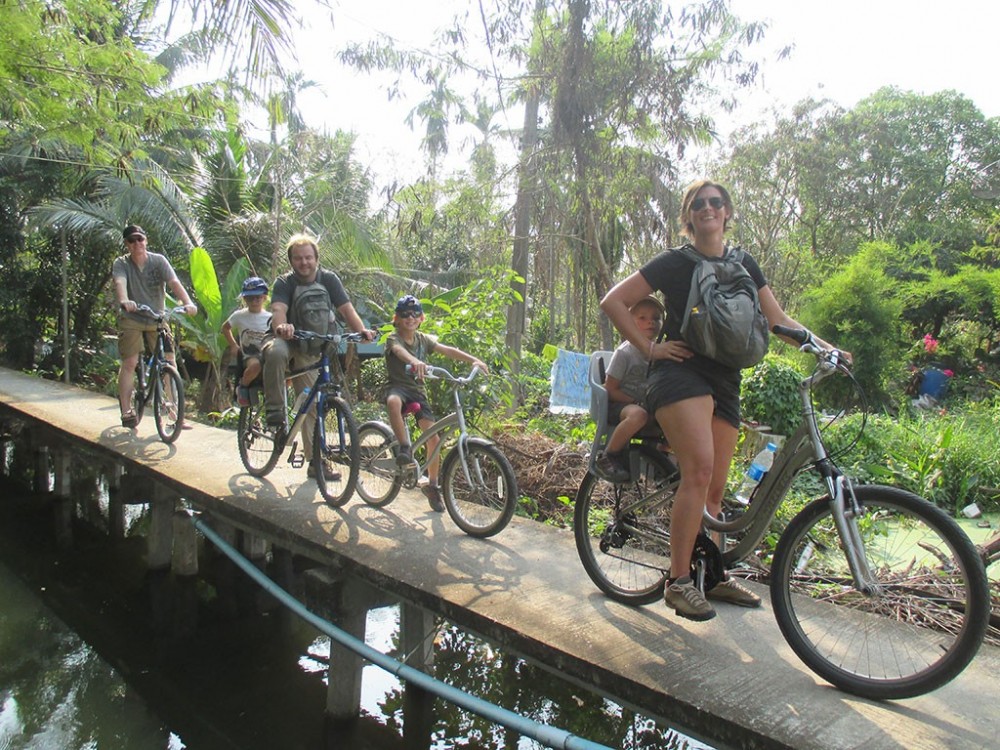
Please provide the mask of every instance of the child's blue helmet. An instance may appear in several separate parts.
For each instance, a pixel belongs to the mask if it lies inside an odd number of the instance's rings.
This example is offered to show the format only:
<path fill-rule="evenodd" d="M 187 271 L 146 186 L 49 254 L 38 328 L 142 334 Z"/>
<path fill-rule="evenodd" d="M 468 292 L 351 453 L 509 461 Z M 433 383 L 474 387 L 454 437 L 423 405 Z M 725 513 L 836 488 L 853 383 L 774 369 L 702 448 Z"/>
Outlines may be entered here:
<path fill-rule="evenodd" d="M 414 295 L 406 295 L 399 299 L 396 305 L 395 310 L 396 313 L 407 312 L 414 312 L 422 314 L 423 310 L 421 303 Z"/>
<path fill-rule="evenodd" d="M 249 277 L 243 284 L 240 297 L 259 296 L 268 294 L 268 284 L 261 277 Z"/>

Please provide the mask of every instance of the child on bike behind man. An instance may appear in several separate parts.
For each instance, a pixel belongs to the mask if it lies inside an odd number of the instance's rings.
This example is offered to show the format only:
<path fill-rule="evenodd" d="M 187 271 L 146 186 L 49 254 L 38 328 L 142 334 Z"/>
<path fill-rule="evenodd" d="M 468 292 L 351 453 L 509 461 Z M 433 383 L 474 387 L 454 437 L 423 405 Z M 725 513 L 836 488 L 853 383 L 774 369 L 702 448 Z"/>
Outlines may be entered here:
<path fill-rule="evenodd" d="M 419 428 L 425 429 L 434 423 L 435 418 L 429 406 L 427 394 L 423 381 L 427 366 L 427 357 L 435 352 L 456 360 L 465 361 L 488 374 L 486 363 L 460 349 L 439 343 L 436 337 L 417 330 L 425 318 L 420 301 L 410 294 L 397 301 L 393 323 L 396 330 L 387 337 L 384 348 L 388 379 L 386 402 L 390 423 L 400 447 L 396 460 L 399 465 L 406 466 L 412 462 L 412 451 L 403 414 L 413 412 Z M 438 486 L 439 456 L 435 456 L 427 465 L 428 482 L 422 489 L 433 511 L 440 512 L 444 510 Z M 426 444 L 428 456 L 432 455 L 440 438 L 433 436 Z M 410 373 L 405 369 L 410 365 Z"/>
<path fill-rule="evenodd" d="M 609 397 L 608 412 L 608 424 L 617 424 L 603 452 L 596 461 L 596 468 L 609 481 L 615 483 L 627 482 L 630 477 L 630 472 L 622 453 L 633 436 L 649 424 L 655 424 L 655 420 L 645 407 L 646 383 L 649 366 L 648 355 L 650 350 L 642 351 L 626 339 L 614 352 L 607 367 L 606 389 Z M 650 295 L 636 302 L 630 309 L 633 320 L 650 342 L 654 341 L 661 327 L 664 313 L 664 305 L 654 296 Z"/>
<path fill-rule="evenodd" d="M 221 329 L 229 344 L 230 354 L 238 357 L 238 364 L 241 374 L 236 390 L 237 402 L 240 407 L 250 406 L 249 387 L 260 375 L 262 368 L 262 354 L 261 350 L 264 338 L 269 329 L 271 314 L 262 308 L 269 290 L 266 281 L 258 277 L 249 277 L 244 283 L 240 295 L 246 306 L 234 311 L 223 324 Z"/>

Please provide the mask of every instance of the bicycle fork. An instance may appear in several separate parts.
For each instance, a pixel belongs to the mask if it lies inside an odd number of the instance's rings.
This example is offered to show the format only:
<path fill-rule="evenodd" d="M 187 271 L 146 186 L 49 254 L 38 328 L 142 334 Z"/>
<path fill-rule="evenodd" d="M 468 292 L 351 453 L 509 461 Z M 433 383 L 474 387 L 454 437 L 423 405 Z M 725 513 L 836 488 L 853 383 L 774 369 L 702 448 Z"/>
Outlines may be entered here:
<path fill-rule="evenodd" d="M 857 591 L 869 595 L 874 594 L 879 587 L 878 580 L 870 568 L 857 521 L 864 511 L 856 498 L 852 484 L 843 474 L 828 479 L 828 484 L 831 488 L 831 512 Z"/>

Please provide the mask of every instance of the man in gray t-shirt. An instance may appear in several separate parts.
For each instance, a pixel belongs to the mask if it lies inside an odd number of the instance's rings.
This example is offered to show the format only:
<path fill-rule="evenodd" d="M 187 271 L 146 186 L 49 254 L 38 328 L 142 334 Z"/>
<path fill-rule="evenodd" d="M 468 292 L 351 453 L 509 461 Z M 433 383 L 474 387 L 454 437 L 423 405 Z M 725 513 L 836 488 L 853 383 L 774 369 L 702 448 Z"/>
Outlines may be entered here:
<path fill-rule="evenodd" d="M 128 252 L 114 261 L 112 274 L 115 294 L 119 309 L 118 328 L 118 344 L 121 361 L 118 379 L 122 426 L 130 428 L 136 427 L 137 420 L 131 406 L 135 370 L 145 341 L 147 347 L 156 346 L 156 321 L 136 311 L 139 305 L 145 305 L 158 312 L 165 309 L 165 287 L 169 286 L 175 297 L 184 303 L 186 314 L 193 315 L 197 310 L 166 257 L 160 254 L 148 252 L 146 232 L 138 225 L 128 225 L 123 232 L 123 238 Z M 173 360 L 172 347 L 167 357 Z"/>
<path fill-rule="evenodd" d="M 290 238 L 286 252 L 291 270 L 277 279 L 273 285 L 270 308 L 273 337 L 264 344 L 263 377 L 268 426 L 280 431 L 286 429 L 286 375 L 290 369 L 303 368 L 319 359 L 318 354 L 308 352 L 295 341 L 295 331 L 300 322 L 290 319 L 296 286 L 320 283 L 325 287 L 331 303 L 331 316 L 335 310 L 353 331 L 360 333 L 369 341 L 374 338 L 374 332 L 366 329 L 360 317 L 350 301 L 338 276 L 319 267 L 318 250 L 315 239 L 305 234 L 297 234 Z M 303 427 L 303 445 L 306 457 L 311 457 L 313 432 L 315 423 L 315 411 L 311 408 Z M 319 370 L 313 370 L 293 379 L 292 384 L 297 394 L 314 385 Z M 307 475 L 313 478 L 317 469 L 310 463 Z M 331 468 L 325 467 L 328 477 L 333 476 Z"/>

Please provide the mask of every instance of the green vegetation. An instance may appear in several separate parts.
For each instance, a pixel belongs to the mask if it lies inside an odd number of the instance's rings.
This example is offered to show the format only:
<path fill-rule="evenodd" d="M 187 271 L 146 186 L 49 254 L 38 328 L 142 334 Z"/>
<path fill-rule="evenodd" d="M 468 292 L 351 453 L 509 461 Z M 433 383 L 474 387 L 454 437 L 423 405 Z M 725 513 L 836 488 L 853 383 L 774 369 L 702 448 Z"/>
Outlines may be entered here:
<path fill-rule="evenodd" d="M 305 122 L 295 102 L 313 81 L 294 68 L 293 28 L 308 3 L 73 0 L 65 3 L 4 3 L 0 44 L 0 358 L 9 366 L 111 390 L 114 370 L 110 271 L 125 223 L 140 223 L 194 291 L 201 313 L 183 330 L 200 414 L 222 414 L 228 405 L 218 327 L 235 303 L 235 285 L 249 273 L 271 278 L 285 268 L 284 241 L 294 231 L 308 230 L 320 238 L 321 263 L 341 274 L 361 315 L 372 325 L 385 325 L 397 296 L 412 292 L 427 302 L 429 332 L 487 360 L 495 372 L 473 406 L 483 429 L 509 433 L 533 432 L 576 450 L 590 441 L 587 420 L 548 416 L 546 345 L 581 351 L 612 348 L 616 337 L 596 304 L 611 285 L 660 251 L 679 243 L 678 199 L 695 170 L 691 150 L 713 143 L 711 162 L 697 167 L 729 185 L 738 207 L 731 238 L 755 255 L 784 307 L 820 335 L 853 353 L 857 378 L 876 412 L 860 444 L 850 446 L 851 415 L 830 427 L 848 464 L 868 477 L 918 490 L 952 511 L 969 501 L 996 503 L 996 438 L 1000 374 L 1000 124 L 953 90 L 923 95 L 885 87 L 849 108 L 809 99 L 714 144 L 712 117 L 737 89 L 753 83 L 764 25 L 739 19 L 725 0 L 707 0 L 673 11 L 657 0 L 549 0 L 484 9 L 481 29 L 457 22 L 427 53 L 398 49 L 388 40 L 365 48 L 348 42 L 334 52 L 361 75 L 386 71 L 422 97 L 408 121 L 423 134 L 425 175 L 409 184 L 378 185 L 355 151 L 355 134 L 319 131 Z M 746 414 L 786 433 L 796 422 L 795 380 L 809 362 L 777 342 L 770 356 L 744 380 Z M 932 365 L 952 372 L 943 411 L 913 413 L 904 392 L 914 373 Z M 214 56 L 235 61 L 222 79 L 191 87 L 176 86 L 177 73 Z M 359 413 L 379 414 L 380 362 L 362 368 Z M 445 174 L 444 161 L 460 124 L 473 136 L 466 168 Z M 824 409 L 851 408 L 851 391 L 829 379 L 817 395 Z M 484 71 L 472 97 L 462 97 L 457 80 L 470 71 Z M 474 60 L 486 33 L 494 54 L 488 71 Z M 257 139 L 248 124 L 264 116 L 267 135 Z M 499 127 L 523 109 L 523 127 Z"/>

